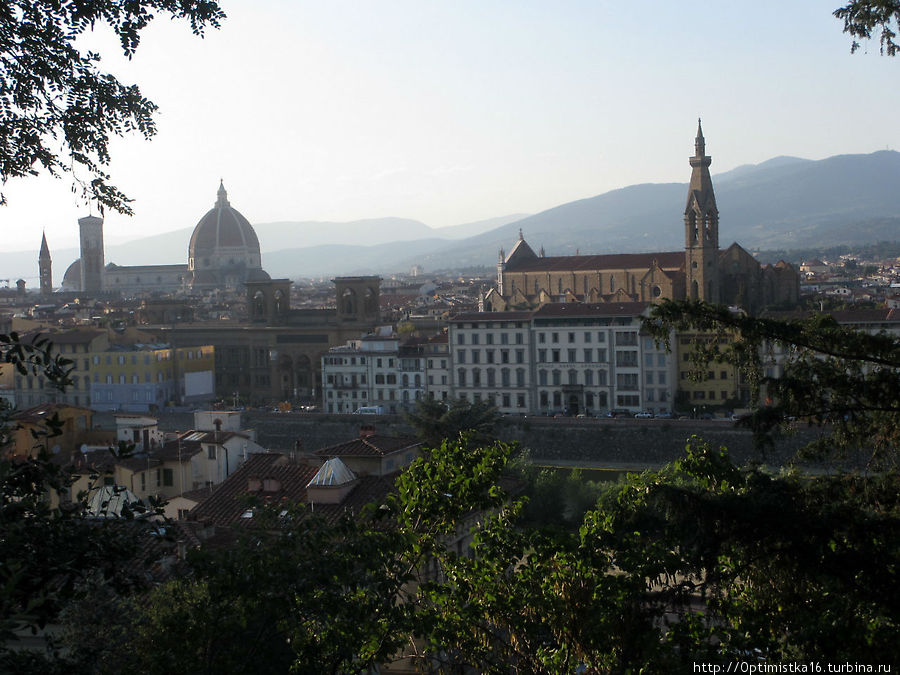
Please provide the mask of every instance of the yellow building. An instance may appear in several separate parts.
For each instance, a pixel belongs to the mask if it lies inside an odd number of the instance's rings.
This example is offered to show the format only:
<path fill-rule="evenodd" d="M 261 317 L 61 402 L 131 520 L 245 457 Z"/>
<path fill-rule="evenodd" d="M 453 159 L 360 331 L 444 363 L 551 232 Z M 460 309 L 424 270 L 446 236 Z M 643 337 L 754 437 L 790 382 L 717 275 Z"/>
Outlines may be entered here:
<path fill-rule="evenodd" d="M 91 355 L 91 405 L 96 410 L 115 410 L 138 412 L 157 409 L 167 405 L 183 405 L 207 403 L 212 400 L 214 391 L 215 351 L 211 345 L 177 348 L 162 344 L 135 344 L 131 345 L 115 345 Z"/>
<path fill-rule="evenodd" d="M 691 379 L 692 372 L 698 368 L 693 361 L 693 355 L 699 346 L 717 342 L 722 349 L 732 341 L 731 337 L 708 333 L 690 332 L 676 335 L 676 355 L 678 367 L 678 379 L 676 397 L 676 407 L 682 410 L 688 409 L 692 412 L 710 412 L 715 408 L 727 405 L 733 407 L 737 400 L 744 402 L 749 401 L 749 389 L 744 383 L 738 368 L 731 364 L 711 361 L 702 367 L 702 380 Z"/>

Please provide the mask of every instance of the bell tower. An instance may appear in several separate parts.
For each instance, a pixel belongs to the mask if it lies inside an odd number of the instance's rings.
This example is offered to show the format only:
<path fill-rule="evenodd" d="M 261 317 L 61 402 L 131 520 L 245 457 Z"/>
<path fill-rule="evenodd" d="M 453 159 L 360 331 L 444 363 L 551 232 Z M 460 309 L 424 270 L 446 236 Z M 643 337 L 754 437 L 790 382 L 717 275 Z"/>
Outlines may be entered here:
<path fill-rule="evenodd" d="M 101 293 L 104 289 L 103 278 L 105 261 L 104 260 L 103 219 L 95 216 L 89 215 L 78 220 L 80 233 L 81 267 L 81 291 L 88 293 Z"/>
<path fill-rule="evenodd" d="M 52 293 L 52 261 L 47 242 L 45 232 L 42 237 L 42 241 L 39 256 L 39 274 L 40 292 L 43 297 L 49 297 Z"/>
<path fill-rule="evenodd" d="M 699 299 L 712 303 L 719 302 L 719 284 L 718 261 L 719 250 L 718 235 L 718 212 L 709 169 L 712 157 L 705 155 L 705 141 L 699 119 L 695 145 L 695 154 L 689 161 L 692 171 L 684 217 L 685 231 L 685 256 L 686 296 L 691 299 Z"/>

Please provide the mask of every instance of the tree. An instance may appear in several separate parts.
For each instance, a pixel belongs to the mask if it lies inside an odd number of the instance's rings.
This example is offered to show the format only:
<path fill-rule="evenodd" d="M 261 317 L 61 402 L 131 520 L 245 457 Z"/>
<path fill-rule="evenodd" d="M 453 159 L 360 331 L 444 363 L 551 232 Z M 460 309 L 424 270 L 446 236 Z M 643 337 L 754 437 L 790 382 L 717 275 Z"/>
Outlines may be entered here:
<path fill-rule="evenodd" d="M 782 320 L 772 317 L 755 317 L 723 307 L 696 301 L 665 301 L 655 307 L 644 328 L 668 346 L 670 330 L 682 331 L 695 330 L 719 335 L 722 339 L 698 344 L 692 354 L 695 368 L 702 372 L 710 360 L 728 362 L 738 367 L 751 386 L 753 400 L 763 402 L 746 421 L 762 442 L 776 429 L 789 430 L 796 421 L 819 426 L 829 432 L 806 446 L 803 455 L 808 457 L 839 458 L 859 452 L 871 468 L 900 467 L 900 339 L 887 333 L 870 333 L 839 325 L 831 316 L 820 314 Z"/>
<path fill-rule="evenodd" d="M 495 426 L 499 420 L 499 414 L 495 406 L 485 400 L 470 402 L 465 399 L 454 399 L 448 402 L 425 398 L 418 401 L 414 409 L 406 415 L 407 422 L 416 430 L 418 436 L 427 447 L 438 447 L 444 439 L 455 440 L 461 432 L 472 431 L 476 442 L 484 442 L 490 440 Z"/>
<path fill-rule="evenodd" d="M 896 0 L 853 0 L 847 4 L 837 9 L 833 13 L 836 18 L 843 20 L 844 24 L 844 31 L 853 37 L 851 48 L 851 53 L 855 52 L 860 46 L 856 39 L 871 39 L 874 32 L 879 37 L 881 53 L 890 56 L 896 56 L 899 47 L 896 41 L 897 31 L 900 20 L 900 2 Z"/>
<path fill-rule="evenodd" d="M 98 24 L 106 24 L 118 37 L 123 53 L 130 58 L 138 47 L 142 31 L 158 13 L 189 21 L 193 33 L 201 35 L 207 26 L 217 27 L 225 15 L 215 0 L 76 0 L 70 3 L 53 0 L 11 0 L 0 6 L 0 182 L 45 171 L 51 174 L 72 173 L 84 197 L 104 206 L 130 215 L 129 198 L 111 184 L 103 168 L 109 164 L 109 138 L 134 131 L 149 139 L 157 131 L 152 117 L 157 107 L 142 95 L 137 85 L 126 85 L 100 69 L 101 55 L 79 49 L 78 37 Z M 0 205 L 6 200 L 0 192 Z M 87 177 L 77 175 L 82 169 Z"/>

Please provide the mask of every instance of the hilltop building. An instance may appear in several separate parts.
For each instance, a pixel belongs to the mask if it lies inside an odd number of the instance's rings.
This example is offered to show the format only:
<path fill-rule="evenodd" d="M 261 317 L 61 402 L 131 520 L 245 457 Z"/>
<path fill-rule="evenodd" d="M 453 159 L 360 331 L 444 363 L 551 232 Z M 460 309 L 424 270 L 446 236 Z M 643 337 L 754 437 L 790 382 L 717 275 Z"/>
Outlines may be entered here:
<path fill-rule="evenodd" d="M 725 249 L 719 248 L 719 214 L 709 170 L 712 157 L 705 155 L 705 140 L 698 122 L 694 156 L 688 159 L 692 170 L 683 220 L 685 246 L 683 251 L 597 255 L 547 256 L 533 251 L 520 230 L 519 239 L 506 257 L 501 249 L 497 272 L 497 285 L 483 298 L 486 312 L 530 309 L 547 303 L 566 302 L 600 303 L 605 302 L 657 302 L 662 299 L 696 299 L 738 306 L 755 313 L 769 306 L 793 304 L 799 300 L 799 275 L 792 265 L 782 261 L 774 265 L 762 265 L 739 244 L 733 243 Z"/>

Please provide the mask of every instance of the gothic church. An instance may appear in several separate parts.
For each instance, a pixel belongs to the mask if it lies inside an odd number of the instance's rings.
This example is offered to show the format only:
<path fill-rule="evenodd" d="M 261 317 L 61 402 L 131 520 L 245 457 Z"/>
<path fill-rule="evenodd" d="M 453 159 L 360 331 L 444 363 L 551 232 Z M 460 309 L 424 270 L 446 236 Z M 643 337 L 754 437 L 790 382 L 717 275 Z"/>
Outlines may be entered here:
<path fill-rule="evenodd" d="M 754 314 L 766 307 L 797 303 L 799 296 L 799 274 L 793 266 L 783 261 L 773 265 L 762 265 L 739 244 L 733 243 L 725 249 L 719 249 L 719 215 L 709 169 L 711 158 L 705 154 L 705 141 L 699 121 L 694 156 L 689 159 L 692 170 L 684 216 L 685 247 L 683 251 L 597 255 L 545 256 L 542 248 L 539 255 L 528 245 L 520 230 L 519 239 L 505 259 L 502 254 L 498 265 L 497 287 L 484 296 L 484 308 L 487 312 L 534 308 L 550 302 L 655 302 L 661 299 L 697 299 L 741 307 Z"/>

